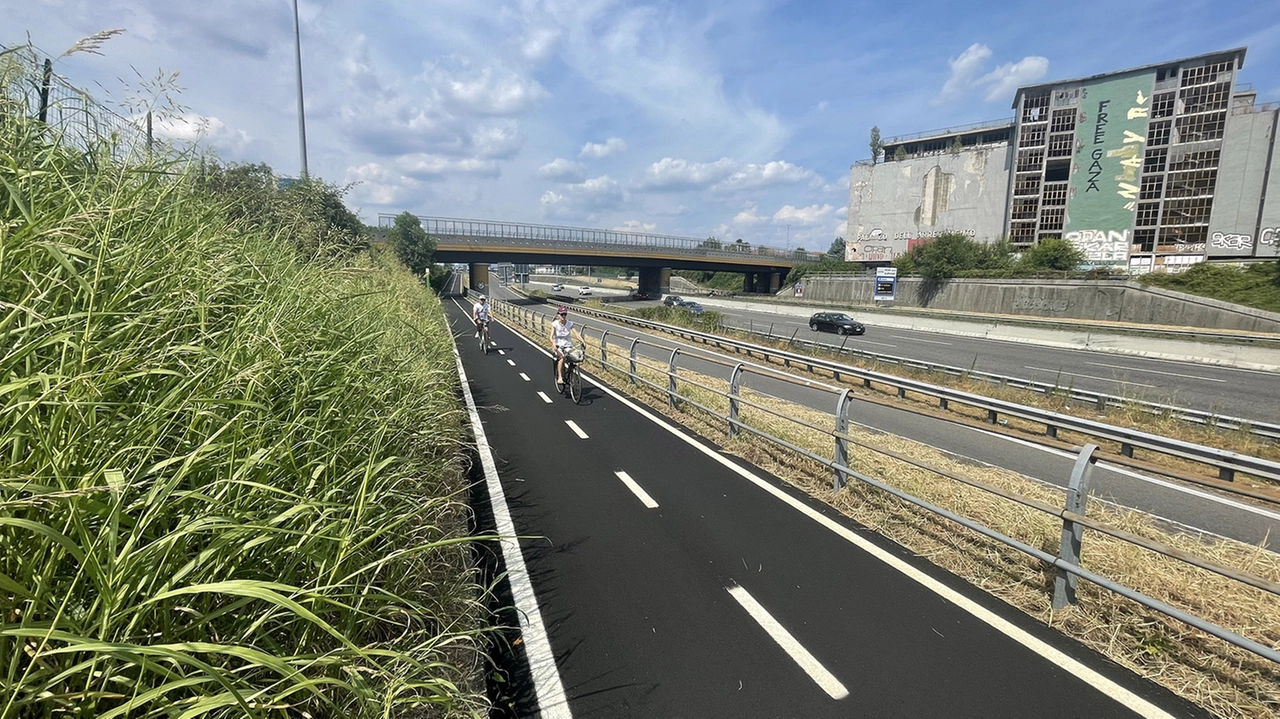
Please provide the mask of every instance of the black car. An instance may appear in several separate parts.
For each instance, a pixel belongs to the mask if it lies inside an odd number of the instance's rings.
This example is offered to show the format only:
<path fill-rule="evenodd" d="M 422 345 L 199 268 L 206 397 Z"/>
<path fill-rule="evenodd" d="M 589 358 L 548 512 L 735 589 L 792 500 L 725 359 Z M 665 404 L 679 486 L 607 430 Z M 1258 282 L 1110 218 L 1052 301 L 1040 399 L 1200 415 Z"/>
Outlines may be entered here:
<path fill-rule="evenodd" d="M 681 297 L 674 295 L 669 295 L 663 299 L 663 305 L 670 307 L 680 307 L 685 305 L 687 303 Z"/>
<path fill-rule="evenodd" d="M 861 335 L 865 333 L 865 326 L 842 313 L 815 313 L 811 318 L 809 324 L 810 329 L 816 331 L 829 331 L 844 335 Z"/>
<path fill-rule="evenodd" d="M 694 315 L 702 315 L 705 311 L 701 305 L 693 301 L 688 301 L 683 304 L 683 307 Z"/>
<path fill-rule="evenodd" d="M 631 297 L 635 300 L 646 300 L 650 299 L 650 294 L 644 291 L 637 290 L 633 291 Z"/>

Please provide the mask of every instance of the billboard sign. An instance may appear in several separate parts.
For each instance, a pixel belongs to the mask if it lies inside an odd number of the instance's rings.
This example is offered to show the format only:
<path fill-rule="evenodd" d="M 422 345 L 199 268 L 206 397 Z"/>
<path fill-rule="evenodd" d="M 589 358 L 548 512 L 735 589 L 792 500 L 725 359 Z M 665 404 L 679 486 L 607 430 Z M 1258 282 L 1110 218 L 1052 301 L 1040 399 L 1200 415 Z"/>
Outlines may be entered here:
<path fill-rule="evenodd" d="M 1076 151 L 1071 170 L 1063 238 L 1073 243 L 1084 253 L 1090 266 L 1127 266 L 1133 231 L 1146 145 L 1148 121 L 1154 84 L 1154 71 L 1096 81 L 1081 88 L 1080 113 L 1076 130 Z"/>
<path fill-rule="evenodd" d="M 896 292 L 897 270 L 895 267 L 881 267 L 876 269 L 876 273 L 873 299 L 877 301 L 891 301 L 895 299 Z"/>

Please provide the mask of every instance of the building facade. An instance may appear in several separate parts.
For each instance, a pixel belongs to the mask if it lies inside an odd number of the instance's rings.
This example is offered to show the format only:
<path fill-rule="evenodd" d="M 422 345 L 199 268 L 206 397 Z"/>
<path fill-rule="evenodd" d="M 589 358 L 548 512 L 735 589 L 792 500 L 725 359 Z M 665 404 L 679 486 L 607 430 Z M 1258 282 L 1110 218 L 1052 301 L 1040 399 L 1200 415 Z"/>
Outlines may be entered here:
<path fill-rule="evenodd" d="M 970 217 L 1001 217 L 998 231 L 987 221 L 973 235 L 988 242 L 1004 235 L 1017 247 L 1028 247 L 1046 238 L 1065 238 L 1083 251 L 1089 266 L 1123 269 L 1133 273 L 1180 270 L 1205 259 L 1246 260 L 1280 256 L 1280 181 L 1271 170 L 1278 112 L 1276 105 L 1256 105 L 1256 92 L 1236 85 L 1236 74 L 1243 65 L 1245 49 L 1236 49 L 1091 77 L 1022 87 L 1015 94 L 1007 141 L 990 146 L 952 142 L 951 166 L 972 167 L 978 152 L 990 157 L 998 146 L 1006 159 L 1003 176 L 985 169 L 982 192 L 965 196 L 944 183 L 942 197 L 935 188 L 932 206 L 943 211 L 934 218 L 943 231 L 965 230 Z M 857 164 L 852 169 L 847 254 L 853 260 L 891 259 L 928 235 L 906 228 L 895 233 L 906 237 L 889 252 L 873 253 L 869 228 L 895 223 L 915 200 L 894 171 L 909 177 L 931 161 L 924 147 L 935 147 L 946 132 L 886 142 L 884 165 Z M 988 192 L 991 183 L 1003 180 L 1004 194 Z M 896 189 L 903 199 L 896 203 L 886 194 Z M 953 196 L 963 213 L 951 212 Z"/>

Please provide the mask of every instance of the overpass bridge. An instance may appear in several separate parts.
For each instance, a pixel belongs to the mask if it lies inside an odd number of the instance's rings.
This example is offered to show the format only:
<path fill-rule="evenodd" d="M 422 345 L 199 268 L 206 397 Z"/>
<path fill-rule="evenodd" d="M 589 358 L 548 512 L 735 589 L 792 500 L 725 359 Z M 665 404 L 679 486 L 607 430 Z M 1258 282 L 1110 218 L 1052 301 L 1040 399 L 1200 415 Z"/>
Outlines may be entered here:
<path fill-rule="evenodd" d="M 776 292 L 787 272 L 798 263 L 818 261 L 820 253 L 786 252 L 771 248 L 701 239 L 646 233 L 498 221 L 419 216 L 424 230 L 437 241 L 436 261 L 471 264 L 471 285 L 488 284 L 487 267 L 491 263 L 604 265 L 639 269 L 639 290 L 655 294 L 669 292 L 670 273 L 673 269 L 740 272 L 744 275 L 743 292 Z M 379 214 L 379 229 L 390 229 L 394 224 L 395 214 Z"/>

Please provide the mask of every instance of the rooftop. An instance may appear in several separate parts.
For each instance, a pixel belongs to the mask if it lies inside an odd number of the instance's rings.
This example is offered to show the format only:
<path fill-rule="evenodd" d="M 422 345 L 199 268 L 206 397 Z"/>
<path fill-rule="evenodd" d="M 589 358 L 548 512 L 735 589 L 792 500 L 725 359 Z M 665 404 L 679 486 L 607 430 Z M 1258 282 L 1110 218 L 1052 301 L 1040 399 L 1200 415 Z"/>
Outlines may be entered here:
<path fill-rule="evenodd" d="M 1060 80 L 1019 87 L 1014 97 L 1012 107 L 1016 109 L 1019 105 L 1021 96 L 1028 91 L 1068 84 L 1081 83 L 1101 78 L 1154 70 L 1164 67 L 1209 60 L 1217 58 L 1232 57 L 1236 62 L 1236 70 L 1243 67 L 1244 58 L 1247 48 L 1241 47 L 1233 49 L 1213 52 L 1116 71 L 1109 72 L 1078 78 Z"/>

